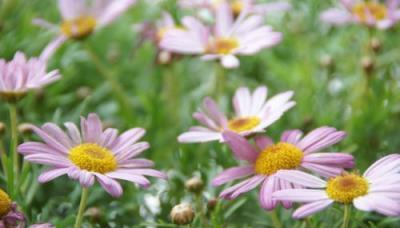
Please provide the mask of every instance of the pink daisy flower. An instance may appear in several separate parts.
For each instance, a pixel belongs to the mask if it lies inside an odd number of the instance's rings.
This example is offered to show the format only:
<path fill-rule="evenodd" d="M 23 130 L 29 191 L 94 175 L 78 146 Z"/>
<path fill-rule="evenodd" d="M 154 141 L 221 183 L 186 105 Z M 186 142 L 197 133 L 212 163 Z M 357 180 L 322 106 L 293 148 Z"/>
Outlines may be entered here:
<path fill-rule="evenodd" d="M 260 185 L 259 200 L 263 208 L 267 210 L 271 210 L 276 207 L 280 201 L 285 208 L 290 208 L 293 204 L 288 200 L 273 200 L 272 193 L 282 189 L 289 189 L 301 187 L 302 183 L 300 182 L 294 185 L 278 176 L 277 172 L 281 170 L 297 170 L 299 169 L 312 171 L 323 176 L 333 176 L 342 173 L 344 168 L 351 168 L 354 164 L 352 155 L 341 153 L 319 153 L 320 150 L 335 144 L 343 139 L 346 134 L 342 131 L 338 131 L 334 128 L 328 127 L 322 127 L 314 130 L 302 138 L 302 132 L 299 130 L 291 130 L 283 132 L 280 142 L 274 144 L 270 138 L 261 136 L 255 137 L 256 148 L 243 137 L 233 132 L 224 132 L 223 135 L 226 142 L 233 152 L 236 159 L 246 161 L 247 164 L 227 169 L 214 178 L 212 183 L 215 187 L 237 179 L 247 177 L 247 179 L 226 189 L 220 193 L 220 197 L 227 199 L 233 199 L 244 193 L 249 191 Z"/>
<path fill-rule="evenodd" d="M 35 133 L 42 138 L 45 143 L 33 142 L 27 142 L 22 144 L 18 147 L 18 151 L 24 156 L 25 160 L 35 163 L 51 166 L 51 168 L 41 174 L 38 179 L 40 183 L 48 182 L 62 175 L 67 174 L 71 179 L 78 180 L 82 186 L 86 188 L 92 186 L 96 179 L 105 190 L 114 197 L 120 196 L 123 191 L 119 183 L 115 179 L 127 180 L 137 184 L 142 187 L 147 187 L 151 184 L 145 176 L 152 176 L 165 179 L 166 175 L 159 171 L 148 168 L 153 166 L 153 162 L 149 160 L 134 158 L 150 147 L 147 142 L 137 142 L 145 133 L 145 129 L 135 128 L 127 131 L 119 136 L 117 129 L 110 128 L 103 130 L 101 121 L 96 114 L 89 114 L 88 119 L 81 117 L 81 130 L 79 131 L 76 125 L 70 122 L 66 123 L 67 133 L 53 123 L 46 123 L 40 128 L 32 126 Z"/>
<path fill-rule="evenodd" d="M 280 178 L 295 185 L 300 184 L 311 189 L 288 189 L 275 192 L 272 197 L 276 200 L 281 200 L 306 203 L 295 211 L 293 215 L 294 218 L 303 218 L 322 210 L 329 206 L 335 202 L 343 204 L 351 204 L 358 209 L 364 211 L 375 211 L 387 216 L 400 216 L 400 154 L 394 154 L 383 157 L 370 166 L 362 176 L 356 173 L 345 173 L 331 178 L 327 181 L 303 172 L 291 170 L 279 171 L 276 175 Z"/>
<path fill-rule="evenodd" d="M 167 12 L 163 12 L 161 17 L 156 23 L 144 22 L 143 23 L 134 25 L 134 30 L 138 32 L 141 38 L 140 43 L 147 41 L 151 41 L 158 49 L 157 58 L 157 62 L 161 64 L 165 64 L 171 62 L 172 58 L 173 58 L 173 54 L 165 50 L 162 50 L 159 46 L 160 42 L 163 38 L 166 32 L 172 29 L 183 29 L 176 24 L 172 16 Z"/>
<path fill-rule="evenodd" d="M 327 10 L 321 14 L 321 19 L 322 21 L 336 25 L 341 25 L 351 23 L 355 23 L 364 24 L 372 27 L 376 27 L 380 29 L 385 29 L 391 27 L 400 20 L 400 15 L 399 0 L 388 0 L 384 3 L 380 3 L 379 1 L 349 0 L 340 0 L 341 7 L 337 8 L 332 8 Z"/>
<path fill-rule="evenodd" d="M 68 39 L 83 39 L 98 29 L 112 22 L 137 1 L 135 0 L 120 0 L 116 1 L 110 0 L 93 0 L 89 1 L 81 0 L 58 0 L 58 6 L 62 19 L 62 23 L 59 25 L 55 25 L 42 19 L 35 19 L 33 23 L 45 28 L 53 30 L 58 30 L 59 35 L 51 42 L 47 46 L 41 54 L 41 58 L 47 60 L 56 50 L 60 46 Z"/>
<path fill-rule="evenodd" d="M 34 89 L 38 89 L 59 79 L 60 77 L 58 70 L 54 70 L 48 73 L 46 71 L 46 62 L 39 58 L 33 58 L 27 59 L 24 53 L 20 52 L 17 52 L 12 60 L 7 63 L 5 59 L 0 59 L 0 94 L 5 100 L 9 101 L 13 101 L 17 100 L 22 97 L 30 90 Z"/>
<path fill-rule="evenodd" d="M 290 3 L 285 1 L 281 1 L 265 3 L 259 3 L 255 0 L 180 0 L 179 5 L 183 8 L 195 8 L 193 9 L 203 8 L 211 10 L 214 10 L 218 8 L 221 3 L 227 2 L 231 8 L 233 13 L 236 15 L 238 15 L 245 9 L 253 13 L 265 14 L 280 11 L 288 11 L 291 7 Z"/>
<path fill-rule="evenodd" d="M 160 46 L 164 49 L 176 53 L 201 55 L 203 60 L 214 60 L 219 59 L 225 68 L 235 68 L 239 66 L 239 61 L 236 55 L 253 55 L 265 48 L 271 47 L 277 44 L 281 41 L 281 33 L 275 31 L 269 26 L 262 25 L 263 21 L 262 17 L 258 15 L 247 16 L 248 14 L 244 11 L 234 22 L 234 16 L 232 11 L 228 4 L 223 3 L 217 8 L 215 26 L 211 29 L 195 18 L 191 17 L 184 17 L 182 21 L 184 29 L 175 29 L 167 31 L 161 41 Z"/>
<path fill-rule="evenodd" d="M 178 141 L 182 143 L 205 142 L 217 140 L 221 142 L 225 141 L 221 133 L 227 130 L 233 131 L 241 135 L 246 136 L 255 133 L 264 132 L 266 128 L 276 121 L 288 110 L 293 107 L 296 103 L 290 100 L 293 95 L 293 91 L 289 91 L 278 94 L 267 100 L 267 87 L 263 86 L 259 86 L 252 94 L 249 89 L 244 87 L 238 89 L 235 94 L 232 102 L 236 113 L 229 119 L 219 110 L 215 101 L 208 97 L 204 99 L 203 106 L 204 111 L 200 111 L 193 114 L 193 118 L 200 122 L 203 126 L 198 126 L 192 127 L 189 131 L 182 134 L 178 137 Z"/>

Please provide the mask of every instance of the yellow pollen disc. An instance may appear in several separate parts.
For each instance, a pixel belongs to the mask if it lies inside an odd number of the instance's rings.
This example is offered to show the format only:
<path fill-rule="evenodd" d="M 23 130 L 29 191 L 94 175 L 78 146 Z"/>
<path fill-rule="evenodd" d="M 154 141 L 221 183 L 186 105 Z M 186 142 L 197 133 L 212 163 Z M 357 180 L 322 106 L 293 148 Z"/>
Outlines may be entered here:
<path fill-rule="evenodd" d="M 269 146 L 262 151 L 258 156 L 255 163 L 255 173 L 265 175 L 270 175 L 275 173 L 280 170 L 289 169 L 294 169 L 300 166 L 304 155 L 302 151 L 295 146 L 291 144 L 283 142 L 279 142 L 279 143 Z"/>
<path fill-rule="evenodd" d="M 225 37 L 220 37 L 222 38 L 218 38 L 214 41 L 213 46 L 215 53 L 220 54 L 228 54 L 232 53 L 233 50 L 239 47 L 239 43 L 237 39 L 233 38 Z"/>
<path fill-rule="evenodd" d="M 89 35 L 94 31 L 96 24 L 96 19 L 90 16 L 83 16 L 70 20 L 64 21 L 61 25 L 61 32 L 68 37 L 76 39 L 80 39 L 84 38 Z"/>
<path fill-rule="evenodd" d="M 353 6 L 352 11 L 353 14 L 362 22 L 367 22 L 369 16 L 371 16 L 376 20 L 381 20 L 386 18 L 387 14 L 387 9 L 384 5 L 377 2 L 365 2 L 363 3 L 359 3 Z"/>
<path fill-rule="evenodd" d="M 356 198 L 367 194 L 368 192 L 369 185 L 366 179 L 356 174 L 351 173 L 347 174 L 333 178 L 328 181 L 326 191 L 328 196 L 332 199 L 338 202 L 346 204 L 351 203 Z"/>
<path fill-rule="evenodd" d="M 5 215 L 9 212 L 11 208 L 12 202 L 7 193 L 0 189 L 0 217 L 4 216 Z"/>
<path fill-rule="evenodd" d="M 93 172 L 102 173 L 102 174 L 116 170 L 117 166 L 117 162 L 112 152 L 107 149 L 96 144 L 86 143 L 87 144 L 82 144 L 72 148 L 69 154 L 69 159 L 77 166 L 81 169 Z"/>
<path fill-rule="evenodd" d="M 230 4 L 232 11 L 236 16 L 240 14 L 244 7 L 244 5 L 242 1 L 243 0 L 236 0 L 234 1 Z"/>
<path fill-rule="evenodd" d="M 233 119 L 228 122 L 228 127 L 230 130 L 235 132 L 238 133 L 246 131 L 251 130 L 255 127 L 259 125 L 261 121 L 259 117 L 243 117 L 239 118 Z"/>

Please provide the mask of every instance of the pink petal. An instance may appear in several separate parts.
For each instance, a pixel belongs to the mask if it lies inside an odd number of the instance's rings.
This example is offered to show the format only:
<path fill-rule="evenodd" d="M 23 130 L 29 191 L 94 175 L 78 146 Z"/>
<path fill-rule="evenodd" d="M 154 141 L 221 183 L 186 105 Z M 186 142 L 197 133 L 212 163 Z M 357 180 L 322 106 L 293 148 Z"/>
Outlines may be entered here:
<path fill-rule="evenodd" d="M 259 200 L 262 208 L 263 208 L 266 210 L 271 210 L 275 208 L 277 204 L 277 200 L 275 200 L 272 198 L 272 194 L 274 193 L 275 186 L 278 185 L 278 180 L 277 178 L 273 176 L 269 176 L 269 177 L 265 179 L 262 185 L 261 189 L 259 193 Z"/>
<path fill-rule="evenodd" d="M 273 199 L 278 200 L 283 200 L 295 202 L 312 202 L 321 200 L 325 200 L 330 199 L 324 190 L 310 189 L 286 189 L 284 190 L 277 191 L 272 194 Z"/>
<path fill-rule="evenodd" d="M 293 217 L 297 219 L 303 218 L 315 213 L 324 209 L 330 205 L 335 201 L 331 200 L 321 200 L 319 201 L 318 201 L 306 204 L 297 209 L 293 214 Z"/>
<path fill-rule="evenodd" d="M 260 150 L 263 150 L 272 145 L 273 145 L 274 142 L 273 141 L 270 137 L 257 135 L 254 139 L 257 146 Z"/>
<path fill-rule="evenodd" d="M 312 171 L 324 177 L 333 177 L 339 175 L 344 171 L 343 168 L 333 166 L 314 164 L 315 163 L 302 162 L 301 167 Z"/>
<path fill-rule="evenodd" d="M 400 154 L 392 154 L 384 157 L 380 159 L 374 163 L 365 171 L 364 176 L 372 179 L 375 178 L 379 177 L 386 174 L 399 172 L 400 170 Z"/>
<path fill-rule="evenodd" d="M 127 10 L 135 3 L 136 3 L 136 0 L 119 0 L 117 1 L 112 1 L 107 7 L 104 11 L 102 15 L 99 16 L 98 20 L 98 24 L 102 26 L 106 25 L 110 23 L 120 16 L 123 13 Z"/>
<path fill-rule="evenodd" d="M 301 138 L 302 134 L 303 134 L 301 130 L 296 129 L 294 130 L 288 130 L 284 132 L 283 133 L 281 137 L 281 141 L 284 142 L 286 142 L 295 145 L 298 143 Z"/>
<path fill-rule="evenodd" d="M 249 175 L 254 174 L 254 168 L 251 166 L 245 166 L 241 167 L 235 167 L 227 169 L 222 172 L 216 177 L 212 180 L 212 185 L 217 186 L 224 184 L 233 180 L 234 180 L 245 177 Z"/>
<path fill-rule="evenodd" d="M 42 172 L 38 178 L 38 180 L 41 184 L 42 183 L 48 182 L 56 178 L 65 174 L 69 171 L 69 168 L 54 168 L 52 169 L 47 170 L 43 172 Z"/>
<path fill-rule="evenodd" d="M 210 132 L 192 131 L 188 131 L 190 132 L 186 132 L 178 136 L 178 141 L 181 143 L 190 143 L 203 142 L 207 142 L 217 140 L 221 140 L 222 138 L 221 133 L 219 132 Z"/>
<path fill-rule="evenodd" d="M 57 37 L 46 46 L 41 53 L 39 58 L 46 62 L 50 61 L 49 60 L 60 46 L 69 38 L 63 35 L 60 35 Z"/>
<path fill-rule="evenodd" d="M 95 173 L 96 177 L 100 184 L 108 193 L 114 197 L 120 197 L 122 194 L 123 190 L 121 186 L 118 182 L 107 176 L 97 173 Z"/>
<path fill-rule="evenodd" d="M 258 154 L 255 150 L 252 145 L 250 145 L 248 141 L 243 137 L 233 132 L 229 131 L 225 131 L 224 133 L 223 131 L 223 137 L 225 141 L 231 149 L 237 159 L 244 160 L 246 160 L 250 162 L 254 162 L 257 158 Z"/>
<path fill-rule="evenodd" d="M 343 153 L 314 153 L 312 154 L 304 155 L 303 162 L 319 164 L 320 165 L 330 165 L 347 168 L 352 168 L 354 164 L 354 159 L 352 155 Z"/>
<path fill-rule="evenodd" d="M 322 188 L 326 186 L 326 181 L 323 180 L 317 177 L 301 171 L 295 170 L 279 170 L 275 175 L 281 179 L 282 179 L 291 183 L 294 183 L 302 186 L 314 188 Z"/>

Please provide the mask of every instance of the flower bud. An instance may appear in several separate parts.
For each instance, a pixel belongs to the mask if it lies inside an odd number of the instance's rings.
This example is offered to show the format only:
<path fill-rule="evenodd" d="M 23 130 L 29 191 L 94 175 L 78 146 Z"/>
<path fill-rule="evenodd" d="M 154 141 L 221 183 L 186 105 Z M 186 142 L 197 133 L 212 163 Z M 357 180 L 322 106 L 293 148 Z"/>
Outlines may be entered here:
<path fill-rule="evenodd" d="M 320 66 L 324 68 L 330 68 L 334 66 L 334 62 L 333 58 L 329 55 L 324 55 L 320 57 Z"/>
<path fill-rule="evenodd" d="M 170 214 L 171 219 L 174 224 L 181 225 L 186 225 L 191 223 L 194 218 L 195 214 L 193 209 L 191 205 L 187 203 L 182 203 L 173 207 Z"/>
<path fill-rule="evenodd" d="M 28 123 L 23 123 L 19 124 L 17 128 L 18 128 L 18 131 L 19 133 L 24 135 L 28 135 L 33 133 L 33 129 L 32 124 Z"/>
<path fill-rule="evenodd" d="M 87 97 L 91 95 L 91 89 L 89 87 L 85 86 L 83 86 L 79 87 L 76 91 L 76 94 L 79 99 L 83 100 L 87 98 Z"/>
<path fill-rule="evenodd" d="M 378 53 L 381 49 L 382 46 L 380 40 L 377 38 L 372 38 L 370 41 L 369 45 L 371 50 L 372 50 L 376 53 Z"/>
<path fill-rule="evenodd" d="M 1 137 L 5 134 L 6 130 L 6 124 L 5 126 L 4 122 L 0 122 L 0 137 Z"/>
<path fill-rule="evenodd" d="M 202 192 L 204 185 L 204 184 L 200 177 L 193 177 L 191 178 L 185 182 L 185 186 L 187 190 L 193 193 L 198 193 Z"/>
<path fill-rule="evenodd" d="M 86 215 L 92 220 L 90 221 L 97 222 L 101 221 L 102 216 L 103 218 L 103 213 L 101 209 L 96 207 L 91 207 L 90 209 L 89 207 L 85 213 L 85 215 Z"/>
<path fill-rule="evenodd" d="M 208 211 L 213 211 L 215 208 L 218 202 L 218 199 L 217 198 L 213 198 L 209 200 L 208 199 L 207 206 Z"/>
<path fill-rule="evenodd" d="M 366 56 L 361 59 L 361 65 L 363 69 L 364 72 L 368 75 L 369 75 L 373 72 L 375 68 L 375 64 L 373 59 L 369 56 Z"/>

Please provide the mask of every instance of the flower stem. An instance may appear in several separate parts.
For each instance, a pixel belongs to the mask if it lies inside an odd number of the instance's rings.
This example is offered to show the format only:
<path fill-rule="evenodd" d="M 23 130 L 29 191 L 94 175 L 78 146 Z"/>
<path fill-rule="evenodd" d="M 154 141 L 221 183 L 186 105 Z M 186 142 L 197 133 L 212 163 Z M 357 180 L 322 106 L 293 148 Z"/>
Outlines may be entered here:
<path fill-rule="evenodd" d="M 85 209 L 88 196 L 89 190 L 88 188 L 82 188 L 82 191 L 80 203 L 78 214 L 76 218 L 74 228 L 81 228 L 81 225 L 83 220 L 83 216 Z"/>
<path fill-rule="evenodd" d="M 19 163 L 17 149 L 18 140 L 17 127 L 17 111 L 16 104 L 10 102 L 9 107 L 10 122 L 11 128 L 11 135 L 10 156 L 10 160 L 8 174 L 8 179 L 7 181 L 9 193 L 13 196 L 14 196 L 15 184 L 17 183 L 19 168 Z"/>
<path fill-rule="evenodd" d="M 202 226 L 202 227 L 207 228 L 208 226 L 208 221 L 205 215 L 203 203 L 203 198 L 201 192 L 200 194 L 196 194 L 196 202 L 197 212 L 199 213 L 200 219 Z"/>
<path fill-rule="evenodd" d="M 276 212 L 276 210 L 272 210 L 269 214 L 272 221 L 273 227 L 276 228 L 281 228 L 283 227 L 278 216 Z"/>
<path fill-rule="evenodd" d="M 349 226 L 350 217 L 351 213 L 351 209 L 350 205 L 346 204 L 344 205 L 344 209 L 343 222 L 341 228 L 348 228 Z"/>
<path fill-rule="evenodd" d="M 92 51 L 89 45 L 85 45 L 87 53 L 91 60 L 94 65 L 98 71 L 110 85 L 112 90 L 116 97 L 119 103 L 119 107 L 126 120 L 128 120 L 134 116 L 133 110 L 128 97 L 125 93 L 121 85 L 117 79 L 116 80 L 115 76 L 112 71 L 111 71 L 106 67 L 103 64 L 99 58 L 95 53 L 96 52 Z"/>

